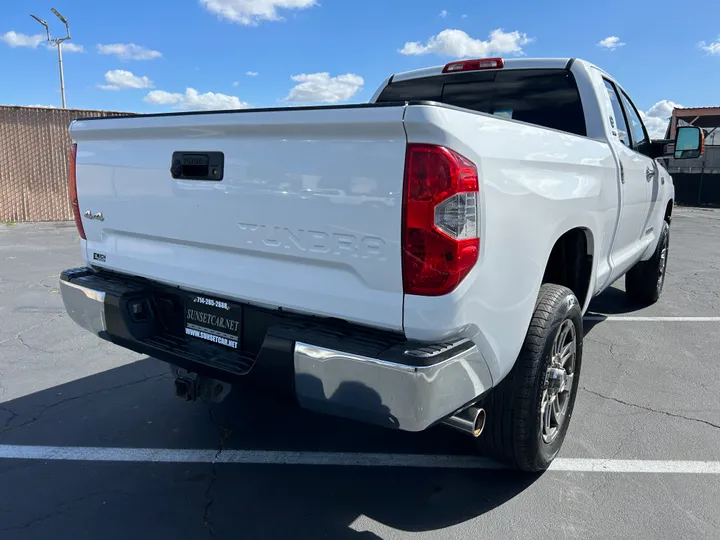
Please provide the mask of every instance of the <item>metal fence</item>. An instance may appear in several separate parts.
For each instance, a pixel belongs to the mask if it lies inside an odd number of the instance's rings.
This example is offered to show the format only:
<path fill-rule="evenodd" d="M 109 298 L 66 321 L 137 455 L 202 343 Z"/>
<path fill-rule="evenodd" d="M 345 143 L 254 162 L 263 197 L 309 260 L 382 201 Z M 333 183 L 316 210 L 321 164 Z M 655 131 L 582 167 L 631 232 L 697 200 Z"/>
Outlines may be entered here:
<path fill-rule="evenodd" d="M 691 174 L 699 174 L 701 170 L 711 174 L 720 174 L 720 146 L 706 146 L 704 154 L 700 158 L 694 159 L 688 159 L 676 160 L 672 158 L 666 158 L 666 160 L 669 172 L 681 172 Z"/>
<path fill-rule="evenodd" d="M 70 142 L 68 127 L 72 120 L 79 117 L 120 116 L 127 113 L 68 109 L 59 109 L 28 107 L 0 106 L 0 222 L 27 221 L 50 221 L 69 220 L 73 218 L 68 193 L 68 161 Z"/>
<path fill-rule="evenodd" d="M 707 146 L 704 155 L 697 159 L 676 160 L 671 158 L 665 159 L 668 172 L 672 175 L 676 194 L 675 202 L 682 205 L 693 206 L 705 206 L 720 207 L 720 146 Z"/>
<path fill-rule="evenodd" d="M 674 172 L 670 171 L 673 178 L 675 189 L 675 202 L 680 205 L 691 206 L 697 206 L 720 207 L 720 174 L 714 174 L 703 172 L 694 173 Z"/>

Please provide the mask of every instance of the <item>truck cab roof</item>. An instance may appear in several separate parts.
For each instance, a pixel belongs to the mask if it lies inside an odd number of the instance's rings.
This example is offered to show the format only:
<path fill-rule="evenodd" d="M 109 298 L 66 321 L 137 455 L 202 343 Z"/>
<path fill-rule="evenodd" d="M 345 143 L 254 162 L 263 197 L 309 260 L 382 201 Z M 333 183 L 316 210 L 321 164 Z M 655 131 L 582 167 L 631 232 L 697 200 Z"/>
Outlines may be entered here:
<path fill-rule="evenodd" d="M 608 78 L 614 80 L 608 73 L 591 63 L 581 59 L 565 57 L 566 58 L 520 58 L 502 59 L 503 66 L 499 68 L 484 68 L 483 70 L 491 71 L 500 69 L 504 70 L 529 69 L 570 69 L 574 63 L 580 63 L 584 64 L 586 68 L 596 70 L 600 72 Z M 443 72 L 448 65 L 464 61 L 460 60 L 445 64 L 403 72 L 396 73 L 387 78 L 380 86 L 370 100 L 370 103 L 375 103 L 385 87 L 392 83 L 443 75 L 452 75 L 453 73 Z M 461 73 L 464 71 L 459 71 L 455 73 Z M 465 61 L 471 61 L 469 58 Z"/>
<path fill-rule="evenodd" d="M 554 69 L 567 67 L 570 62 L 576 60 L 571 58 L 516 58 L 514 59 L 503 59 L 504 65 L 504 69 Z M 438 75 L 442 74 L 446 64 L 425 68 L 397 73 L 392 76 L 392 81 L 394 82 Z"/>

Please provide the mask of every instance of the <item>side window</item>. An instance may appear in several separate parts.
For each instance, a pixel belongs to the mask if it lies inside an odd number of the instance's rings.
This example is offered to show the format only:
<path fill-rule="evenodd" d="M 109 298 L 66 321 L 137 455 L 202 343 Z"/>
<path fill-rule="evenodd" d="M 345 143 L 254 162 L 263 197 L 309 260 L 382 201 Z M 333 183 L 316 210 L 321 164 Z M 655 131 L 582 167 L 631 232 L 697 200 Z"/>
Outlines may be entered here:
<path fill-rule="evenodd" d="M 637 111 L 632 103 L 624 92 L 620 94 L 621 96 L 625 112 L 626 112 L 635 149 L 639 151 L 645 145 L 650 142 L 648 136 Z"/>
<path fill-rule="evenodd" d="M 430 78 L 414 79 L 392 83 L 386 86 L 378 97 L 377 102 L 429 101 L 440 101 L 443 89 L 443 80 L 439 77 L 432 77 Z"/>
<path fill-rule="evenodd" d="M 631 147 L 631 143 L 625 118 L 620 102 L 620 99 L 614 86 L 608 80 L 604 79 L 604 83 L 612 106 L 616 124 L 614 127 L 617 131 L 621 142 L 628 147 Z"/>

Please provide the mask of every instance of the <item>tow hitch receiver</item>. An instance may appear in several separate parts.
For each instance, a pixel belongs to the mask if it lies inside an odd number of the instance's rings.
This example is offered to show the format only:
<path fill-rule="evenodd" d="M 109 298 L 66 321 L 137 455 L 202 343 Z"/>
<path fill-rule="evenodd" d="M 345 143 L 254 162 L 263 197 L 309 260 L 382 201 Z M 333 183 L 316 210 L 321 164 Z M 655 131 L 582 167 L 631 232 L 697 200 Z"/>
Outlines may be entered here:
<path fill-rule="evenodd" d="M 211 378 L 199 375 L 174 366 L 170 368 L 175 378 L 175 390 L 176 396 L 186 401 L 194 401 L 200 398 L 205 401 L 218 403 L 224 400 L 230 392 L 232 388 L 228 383 Z"/>

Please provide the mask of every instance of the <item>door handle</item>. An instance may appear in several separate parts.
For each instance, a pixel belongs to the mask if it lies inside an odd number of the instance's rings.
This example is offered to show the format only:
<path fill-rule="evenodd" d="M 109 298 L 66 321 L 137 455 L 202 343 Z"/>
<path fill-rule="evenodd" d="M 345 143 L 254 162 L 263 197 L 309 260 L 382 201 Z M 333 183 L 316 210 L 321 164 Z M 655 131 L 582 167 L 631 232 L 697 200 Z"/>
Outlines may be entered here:
<path fill-rule="evenodd" d="M 654 168 L 647 168 L 646 171 L 646 180 L 649 181 L 653 180 L 654 176 L 655 176 L 655 172 Z"/>

